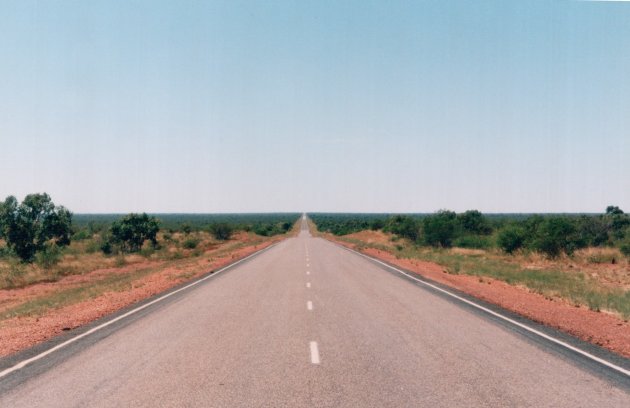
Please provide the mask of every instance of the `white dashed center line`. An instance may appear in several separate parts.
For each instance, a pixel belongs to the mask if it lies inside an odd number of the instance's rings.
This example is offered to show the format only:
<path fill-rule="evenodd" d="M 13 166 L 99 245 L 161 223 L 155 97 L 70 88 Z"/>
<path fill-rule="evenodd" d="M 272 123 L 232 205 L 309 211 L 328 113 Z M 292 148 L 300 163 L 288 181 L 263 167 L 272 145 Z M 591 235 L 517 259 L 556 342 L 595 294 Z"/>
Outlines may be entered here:
<path fill-rule="evenodd" d="M 311 340 L 310 345 L 311 363 L 314 364 L 320 364 L 320 360 L 317 342 Z"/>
<path fill-rule="evenodd" d="M 307 288 L 310 288 L 311 286 L 310 282 L 307 282 L 306 285 Z"/>
<path fill-rule="evenodd" d="M 313 310 L 313 306 L 312 301 L 307 301 L 307 308 L 310 312 L 311 311 Z"/>
<path fill-rule="evenodd" d="M 306 271 L 306 275 L 310 275 L 310 271 Z"/>

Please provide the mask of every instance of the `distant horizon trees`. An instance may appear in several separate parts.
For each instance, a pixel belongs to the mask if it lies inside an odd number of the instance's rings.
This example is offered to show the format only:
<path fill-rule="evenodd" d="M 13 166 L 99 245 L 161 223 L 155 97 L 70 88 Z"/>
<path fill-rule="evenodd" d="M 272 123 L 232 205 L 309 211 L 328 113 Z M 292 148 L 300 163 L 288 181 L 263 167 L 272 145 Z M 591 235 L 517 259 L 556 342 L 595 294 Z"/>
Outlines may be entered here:
<path fill-rule="evenodd" d="M 571 255 L 575 250 L 589 246 L 617 246 L 625 256 L 630 257 L 630 216 L 616 206 L 608 206 L 603 214 L 595 215 L 511 215 L 489 217 L 476 210 L 469 210 L 459 214 L 448 210 L 440 210 L 432 214 L 314 214 L 310 216 L 320 229 L 338 235 L 343 235 L 368 229 L 379 229 L 409 240 L 417 245 L 441 248 L 448 248 L 453 246 L 465 248 L 489 248 L 496 247 L 509 254 L 522 250 L 529 250 L 539 252 L 553 259 L 563 254 Z"/>

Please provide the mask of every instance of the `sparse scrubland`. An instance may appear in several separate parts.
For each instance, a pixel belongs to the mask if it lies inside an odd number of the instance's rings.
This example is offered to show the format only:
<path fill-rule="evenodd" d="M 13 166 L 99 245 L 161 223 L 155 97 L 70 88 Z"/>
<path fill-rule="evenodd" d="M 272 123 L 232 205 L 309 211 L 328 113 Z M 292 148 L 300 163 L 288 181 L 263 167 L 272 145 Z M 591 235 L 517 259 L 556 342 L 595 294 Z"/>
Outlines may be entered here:
<path fill-rule="evenodd" d="M 50 337 L 64 329 L 85 323 L 120 308 L 225 265 L 266 246 L 297 229 L 298 214 L 148 214 L 74 215 L 62 206 L 56 206 L 47 194 L 34 194 L 26 197 L 21 204 L 13 196 L 0 203 L 0 328 L 3 339 L 0 355 L 12 352 Z"/>

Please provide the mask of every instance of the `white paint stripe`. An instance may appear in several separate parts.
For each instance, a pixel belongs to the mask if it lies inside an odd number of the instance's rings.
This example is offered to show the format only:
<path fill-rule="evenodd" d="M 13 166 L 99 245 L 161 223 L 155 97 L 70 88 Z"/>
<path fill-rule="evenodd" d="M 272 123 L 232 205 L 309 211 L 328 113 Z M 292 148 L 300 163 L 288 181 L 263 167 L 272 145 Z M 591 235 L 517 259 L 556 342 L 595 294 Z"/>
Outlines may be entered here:
<path fill-rule="evenodd" d="M 625 375 L 630 377 L 630 371 L 578 348 L 519 322 L 476 303 L 430 283 L 419 279 L 397 268 L 387 264 L 375 258 L 366 255 L 346 247 L 343 247 L 356 254 L 382 265 L 422 284 L 432 288 L 447 295 L 476 308 L 496 317 L 510 323 L 538 336 L 577 353 Z"/>
<path fill-rule="evenodd" d="M 310 345 L 311 363 L 314 364 L 320 364 L 320 359 L 317 342 L 311 340 Z"/>
<path fill-rule="evenodd" d="M 250 258 L 268 250 L 278 244 L 273 244 L 268 247 L 254 253 L 246 257 L 220 269 L 211 274 L 197 280 L 185 286 L 164 295 L 154 300 L 125 313 L 64 342 L 57 345 L 35 356 L 20 362 L 11 367 L 0 372 L 0 379 L 24 367 L 29 364 L 41 359 L 54 352 L 73 343 L 82 338 L 86 337 L 95 332 L 113 324 L 148 307 L 189 288 L 199 284 L 215 276 L 220 273 L 233 267 Z"/>
<path fill-rule="evenodd" d="M 306 285 L 307 288 L 310 288 L 311 287 L 311 283 L 309 282 L 307 282 Z"/>
<path fill-rule="evenodd" d="M 310 271 L 306 271 L 306 275 L 310 275 Z"/>
<path fill-rule="evenodd" d="M 307 301 L 307 308 L 310 312 L 311 311 L 313 310 L 313 306 L 312 301 Z"/>
<path fill-rule="evenodd" d="M 308 267 L 310 267 L 310 264 L 308 263 L 305 265 Z"/>

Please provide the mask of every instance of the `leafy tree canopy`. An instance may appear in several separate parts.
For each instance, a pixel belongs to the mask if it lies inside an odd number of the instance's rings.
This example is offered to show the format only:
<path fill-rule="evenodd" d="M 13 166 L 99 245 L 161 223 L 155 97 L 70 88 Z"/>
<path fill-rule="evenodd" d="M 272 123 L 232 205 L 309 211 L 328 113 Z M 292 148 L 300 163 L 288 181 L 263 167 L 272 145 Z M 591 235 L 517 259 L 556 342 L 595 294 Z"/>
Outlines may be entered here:
<path fill-rule="evenodd" d="M 146 213 L 138 214 L 131 213 L 123 218 L 112 223 L 111 230 L 111 238 L 112 242 L 119 245 L 123 252 L 135 252 L 139 251 L 146 240 L 149 240 L 154 246 L 157 245 L 157 234 L 159 230 L 159 221 L 154 217 L 149 217 Z"/>
<path fill-rule="evenodd" d="M 27 195 L 20 205 L 14 196 L 7 197 L 5 201 L 0 203 L 0 236 L 6 240 L 8 246 L 24 261 L 31 262 L 37 252 L 43 250 L 49 241 L 59 246 L 67 246 L 70 242 L 72 213 L 62 206 L 55 206 L 48 193 Z"/>

